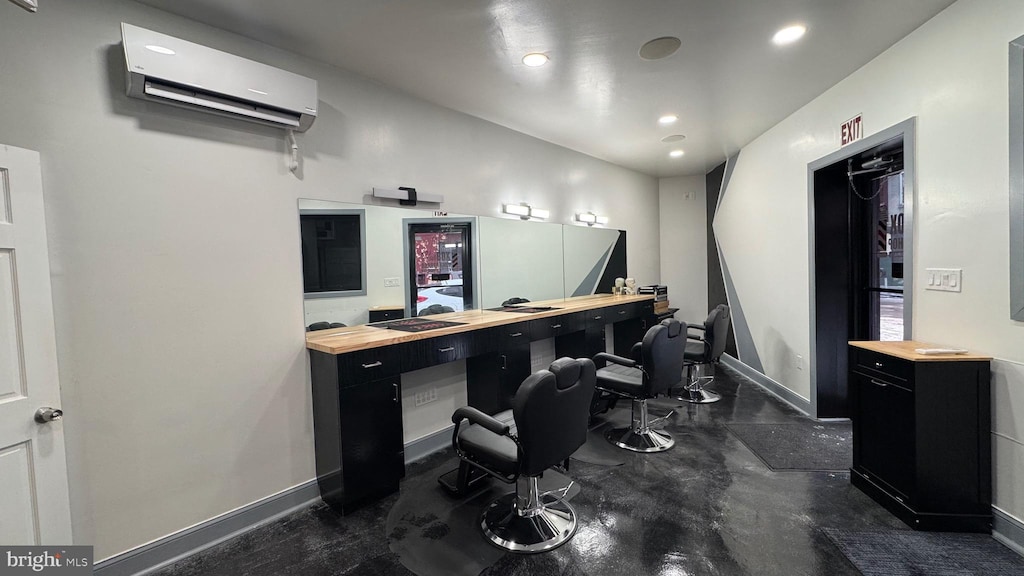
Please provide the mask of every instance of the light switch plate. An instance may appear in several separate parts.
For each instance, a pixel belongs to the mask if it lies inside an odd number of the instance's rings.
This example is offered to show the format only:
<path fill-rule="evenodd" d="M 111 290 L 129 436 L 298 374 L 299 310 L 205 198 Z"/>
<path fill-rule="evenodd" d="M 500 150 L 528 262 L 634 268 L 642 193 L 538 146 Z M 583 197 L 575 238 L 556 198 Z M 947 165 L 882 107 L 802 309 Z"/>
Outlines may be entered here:
<path fill-rule="evenodd" d="M 962 292 L 962 269 L 952 269 L 928 268 L 926 271 L 925 286 L 927 290 L 957 292 Z"/>

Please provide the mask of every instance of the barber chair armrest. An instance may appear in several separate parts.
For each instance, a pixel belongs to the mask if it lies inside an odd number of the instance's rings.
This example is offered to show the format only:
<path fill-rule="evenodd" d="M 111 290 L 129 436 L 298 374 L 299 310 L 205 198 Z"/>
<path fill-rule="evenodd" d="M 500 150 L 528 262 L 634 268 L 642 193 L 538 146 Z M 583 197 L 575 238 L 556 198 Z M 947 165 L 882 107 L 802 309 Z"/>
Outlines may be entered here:
<path fill-rule="evenodd" d="M 694 329 L 704 331 L 706 330 L 706 327 L 702 324 L 697 324 L 687 323 L 686 325 L 687 329 Z"/>
<path fill-rule="evenodd" d="M 457 409 L 452 416 L 452 422 L 458 426 L 464 418 L 474 424 L 479 425 L 493 433 L 504 436 L 508 436 L 510 429 L 509 425 L 501 422 L 475 408 L 469 406 L 465 406 Z"/>
<path fill-rule="evenodd" d="M 593 360 L 596 362 L 602 360 L 630 368 L 635 368 L 639 364 L 634 360 L 625 358 L 613 354 L 602 352 L 594 356 Z"/>
<path fill-rule="evenodd" d="M 630 353 L 630 357 L 637 363 L 641 362 L 642 344 L 641 342 L 636 342 L 632 347 Z"/>

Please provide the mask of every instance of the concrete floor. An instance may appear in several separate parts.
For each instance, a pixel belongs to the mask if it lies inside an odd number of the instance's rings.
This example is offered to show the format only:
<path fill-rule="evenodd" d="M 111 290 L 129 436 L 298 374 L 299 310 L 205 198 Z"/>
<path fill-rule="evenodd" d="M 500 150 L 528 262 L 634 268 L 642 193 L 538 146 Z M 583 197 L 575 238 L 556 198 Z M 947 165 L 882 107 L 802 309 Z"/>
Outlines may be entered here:
<path fill-rule="evenodd" d="M 568 474 L 576 483 L 571 501 L 581 521 L 575 538 L 556 551 L 534 556 L 510 555 L 490 546 L 477 531 L 476 521 L 489 500 L 510 488 L 497 482 L 474 496 L 456 501 L 442 492 L 434 479 L 456 465 L 449 450 L 409 466 L 400 492 L 344 518 L 323 505 L 317 505 L 194 556 L 158 573 L 162 576 L 319 574 L 451 576 L 460 575 L 662 575 L 855 575 L 860 573 L 821 531 L 821 527 L 907 530 L 905 526 L 849 483 L 848 472 L 772 471 L 724 426 L 729 423 L 789 423 L 804 419 L 797 411 L 733 371 L 721 367 L 713 388 L 724 396 L 719 403 L 699 406 L 664 400 L 651 403 L 656 416 L 674 410 L 664 426 L 678 441 L 671 451 L 655 454 L 636 454 L 611 448 L 600 436 L 602 426 L 628 423 L 628 404 L 615 409 L 598 423 L 578 461 L 573 461 Z"/>

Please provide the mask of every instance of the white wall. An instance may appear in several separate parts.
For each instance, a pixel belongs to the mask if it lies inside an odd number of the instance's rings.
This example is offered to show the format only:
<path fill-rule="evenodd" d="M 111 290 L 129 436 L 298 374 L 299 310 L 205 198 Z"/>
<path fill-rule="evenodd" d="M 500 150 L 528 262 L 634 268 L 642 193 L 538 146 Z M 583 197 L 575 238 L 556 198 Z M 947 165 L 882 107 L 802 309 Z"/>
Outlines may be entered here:
<path fill-rule="evenodd" d="M 862 112 L 867 135 L 916 116 L 917 124 L 913 329 L 916 340 L 975 349 L 995 356 L 993 385 L 994 503 L 1019 518 L 1024 518 L 1024 326 L 1010 320 L 1008 285 L 1008 42 L 1024 34 L 1024 3 L 1017 0 L 960 0 L 868 64 L 742 149 L 714 226 L 766 374 L 803 396 L 809 398 L 809 373 L 786 366 L 797 353 L 809 358 L 808 216 L 807 164 L 839 149 L 839 125 Z M 924 291 L 923 270 L 928 267 L 963 267 L 963 293 Z"/>
<path fill-rule="evenodd" d="M 707 225 L 705 175 L 664 178 L 659 181 L 659 204 L 661 256 L 661 283 L 668 286 L 671 306 L 680 309 L 675 317 L 685 322 L 702 323 L 708 312 Z"/>
<path fill-rule="evenodd" d="M 297 197 L 360 202 L 372 187 L 412 186 L 446 195 L 445 210 L 471 214 L 497 214 L 501 202 L 532 202 L 552 210 L 552 221 L 569 222 L 575 210 L 614 215 L 612 226 L 630 231 L 629 267 L 658 278 L 657 180 L 392 91 L 355 75 L 132 2 L 117 0 L 48 0 L 36 15 L 0 1 L 0 143 L 41 151 L 65 419 L 76 543 L 95 544 L 99 560 L 314 478 L 311 410 L 303 327 Z M 119 28 L 122 20 L 249 57 L 318 79 L 322 114 L 310 132 L 298 137 L 304 158 L 300 178 L 287 173 L 283 135 L 275 130 L 125 98 Z"/>

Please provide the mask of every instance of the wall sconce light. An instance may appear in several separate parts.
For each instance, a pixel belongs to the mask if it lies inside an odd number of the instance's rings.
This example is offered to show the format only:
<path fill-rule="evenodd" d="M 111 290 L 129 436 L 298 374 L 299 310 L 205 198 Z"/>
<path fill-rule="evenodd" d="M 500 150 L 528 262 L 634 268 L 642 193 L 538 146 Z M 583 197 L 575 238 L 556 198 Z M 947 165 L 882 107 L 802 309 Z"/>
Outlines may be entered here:
<path fill-rule="evenodd" d="M 529 220 L 530 218 L 547 219 L 549 216 L 549 211 L 531 206 L 525 203 L 519 204 L 503 204 L 502 213 L 519 216 L 523 220 Z"/>
<path fill-rule="evenodd" d="M 597 215 L 592 212 L 586 212 L 584 213 L 577 213 L 574 219 L 578 222 L 587 224 L 589 226 L 593 226 L 594 224 L 605 225 L 609 222 L 609 217 Z"/>

